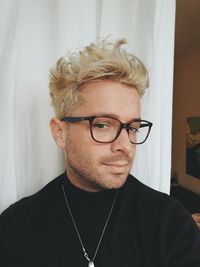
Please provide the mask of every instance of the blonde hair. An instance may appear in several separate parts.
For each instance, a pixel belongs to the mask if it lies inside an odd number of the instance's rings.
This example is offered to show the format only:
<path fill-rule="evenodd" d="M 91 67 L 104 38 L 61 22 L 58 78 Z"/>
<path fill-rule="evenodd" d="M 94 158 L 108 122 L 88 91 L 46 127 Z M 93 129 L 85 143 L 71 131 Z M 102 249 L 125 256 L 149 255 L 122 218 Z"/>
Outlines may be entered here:
<path fill-rule="evenodd" d="M 57 62 L 55 68 L 51 69 L 49 81 L 50 95 L 52 100 L 52 104 L 55 110 L 56 117 L 60 119 L 71 112 L 73 108 L 77 106 L 79 102 L 79 100 L 76 94 L 80 87 L 82 85 L 88 82 L 98 80 L 110 80 L 117 81 L 128 86 L 136 88 L 136 89 L 141 97 L 149 85 L 148 73 L 143 63 L 136 57 L 125 50 L 121 46 L 127 42 L 123 39 L 120 39 L 113 43 L 106 39 L 102 40 L 98 40 L 96 43 L 92 43 L 84 48 L 83 50 L 76 53 L 72 53 L 65 57 L 61 57 Z"/>

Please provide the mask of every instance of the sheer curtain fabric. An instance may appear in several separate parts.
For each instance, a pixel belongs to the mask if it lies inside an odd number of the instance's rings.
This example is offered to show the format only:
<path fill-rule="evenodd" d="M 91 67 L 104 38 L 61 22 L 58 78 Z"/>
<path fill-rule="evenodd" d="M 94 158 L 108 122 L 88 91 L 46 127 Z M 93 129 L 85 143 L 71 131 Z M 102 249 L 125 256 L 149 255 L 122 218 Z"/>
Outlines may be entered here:
<path fill-rule="evenodd" d="M 148 141 L 142 146 L 137 146 L 137 155 L 131 172 L 140 180 L 150 186 L 161 191 L 169 193 L 171 160 L 171 123 L 172 101 L 174 26 L 175 16 L 175 0 L 88 0 L 37 0 L 33 1 L 29 0 L 1 0 L 0 19 L 0 125 L 0 212 L 15 201 L 38 190 L 49 181 L 64 170 L 64 159 L 62 154 L 56 146 L 49 130 L 49 120 L 54 115 L 51 107 L 48 89 L 48 76 L 49 70 L 55 63 L 57 59 L 70 51 L 76 50 L 100 37 L 104 38 L 109 35 L 111 39 L 126 38 L 128 42 L 128 50 L 135 54 L 144 61 L 150 72 L 150 88 L 142 100 L 142 117 L 153 122 L 153 128 Z"/>

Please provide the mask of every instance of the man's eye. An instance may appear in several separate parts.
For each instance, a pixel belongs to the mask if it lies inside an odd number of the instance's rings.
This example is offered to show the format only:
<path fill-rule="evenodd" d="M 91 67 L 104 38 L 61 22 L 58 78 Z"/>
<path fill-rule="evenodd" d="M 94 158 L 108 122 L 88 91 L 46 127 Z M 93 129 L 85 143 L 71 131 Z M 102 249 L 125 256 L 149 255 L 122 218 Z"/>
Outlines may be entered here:
<path fill-rule="evenodd" d="M 104 129 L 109 127 L 109 125 L 105 123 L 95 123 L 93 126 L 93 127 L 101 129 Z"/>
<path fill-rule="evenodd" d="M 139 132 L 139 129 L 135 127 L 131 126 L 129 128 L 129 132 L 135 133 Z"/>

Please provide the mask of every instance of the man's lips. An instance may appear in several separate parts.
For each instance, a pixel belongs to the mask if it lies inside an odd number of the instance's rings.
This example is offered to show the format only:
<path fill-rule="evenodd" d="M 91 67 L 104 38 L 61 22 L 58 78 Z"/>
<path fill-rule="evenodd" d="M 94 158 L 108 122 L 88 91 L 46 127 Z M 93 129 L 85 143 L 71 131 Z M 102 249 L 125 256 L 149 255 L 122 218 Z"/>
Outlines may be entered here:
<path fill-rule="evenodd" d="M 104 163 L 104 165 L 112 167 L 120 167 L 118 168 L 122 167 L 125 167 L 129 165 L 129 163 L 127 162 L 111 162 L 109 163 Z"/>

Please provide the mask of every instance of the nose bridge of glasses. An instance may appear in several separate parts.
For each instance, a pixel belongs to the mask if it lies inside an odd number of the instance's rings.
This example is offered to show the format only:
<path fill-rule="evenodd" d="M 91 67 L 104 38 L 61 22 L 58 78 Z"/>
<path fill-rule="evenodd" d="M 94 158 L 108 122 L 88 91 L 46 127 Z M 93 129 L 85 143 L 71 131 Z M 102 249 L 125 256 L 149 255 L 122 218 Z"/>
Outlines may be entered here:
<path fill-rule="evenodd" d="M 122 130 L 125 129 L 127 133 L 127 134 L 130 141 L 129 132 L 129 124 L 123 123 L 121 122 L 120 124 L 116 138 L 118 138 L 121 134 Z"/>
<path fill-rule="evenodd" d="M 129 133 L 129 124 L 123 123 L 121 123 L 121 127 L 120 131 L 122 131 L 122 129 L 124 129 L 128 132 L 126 133 Z"/>

